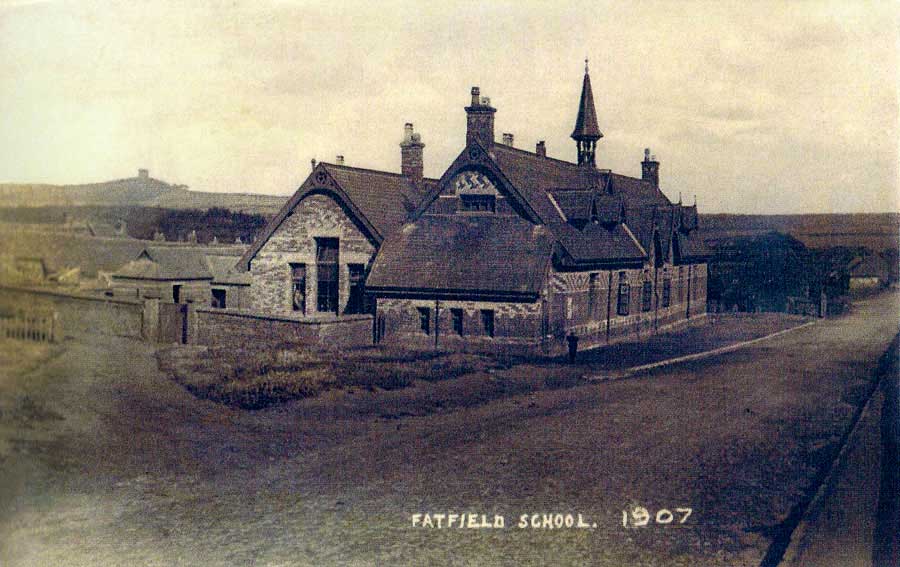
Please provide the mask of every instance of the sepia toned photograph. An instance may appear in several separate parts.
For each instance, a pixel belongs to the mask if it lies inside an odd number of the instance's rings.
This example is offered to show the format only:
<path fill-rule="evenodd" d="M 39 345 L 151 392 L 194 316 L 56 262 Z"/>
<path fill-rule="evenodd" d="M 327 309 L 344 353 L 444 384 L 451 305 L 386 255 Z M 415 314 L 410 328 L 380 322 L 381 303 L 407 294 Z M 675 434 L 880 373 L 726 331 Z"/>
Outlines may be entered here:
<path fill-rule="evenodd" d="M 374 566 L 900 567 L 900 3 L 874 0 L 647 1 L 355 0 L 0 0 L 0 566 Z"/>

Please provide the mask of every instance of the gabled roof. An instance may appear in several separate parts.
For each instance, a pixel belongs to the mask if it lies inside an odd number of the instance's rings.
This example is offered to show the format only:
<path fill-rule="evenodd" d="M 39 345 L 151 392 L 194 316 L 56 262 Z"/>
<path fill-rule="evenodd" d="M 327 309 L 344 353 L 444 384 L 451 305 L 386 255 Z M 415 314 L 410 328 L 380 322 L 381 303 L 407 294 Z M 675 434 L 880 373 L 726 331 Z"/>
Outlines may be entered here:
<path fill-rule="evenodd" d="M 533 224 L 517 216 L 487 215 L 480 216 L 426 215 L 391 235 L 383 244 L 367 279 L 367 289 L 384 292 L 395 290 L 427 292 L 437 290 L 447 294 L 523 295 L 533 299 L 540 292 L 552 253 L 554 238 L 545 227 Z"/>
<path fill-rule="evenodd" d="M 183 280 L 212 279 L 212 275 L 203 250 L 191 247 L 147 247 L 140 253 L 136 259 L 128 263 L 112 275 L 118 278 L 163 280 Z"/>
<path fill-rule="evenodd" d="M 571 137 L 576 140 L 587 139 L 598 139 L 603 136 L 598 127 L 596 113 L 589 75 L 586 67 L 576 123 Z"/>
<path fill-rule="evenodd" d="M 435 186 L 438 181 L 426 178 L 418 188 L 406 177 L 399 174 L 327 163 L 318 164 L 301 186 L 268 224 L 240 260 L 239 267 L 247 272 L 251 261 L 272 235 L 304 198 L 315 193 L 323 193 L 332 195 L 362 227 L 375 244 L 379 245 L 387 235 L 398 229 L 408 218 L 423 194 Z"/>

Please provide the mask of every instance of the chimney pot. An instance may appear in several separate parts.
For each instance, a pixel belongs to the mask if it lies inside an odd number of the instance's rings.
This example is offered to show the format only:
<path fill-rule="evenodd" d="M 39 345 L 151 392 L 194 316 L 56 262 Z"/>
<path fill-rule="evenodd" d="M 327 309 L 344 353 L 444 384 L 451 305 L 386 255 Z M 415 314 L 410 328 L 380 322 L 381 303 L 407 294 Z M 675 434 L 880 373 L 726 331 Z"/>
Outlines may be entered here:
<path fill-rule="evenodd" d="M 656 159 L 656 155 L 651 155 L 649 147 L 644 149 L 644 159 L 641 164 L 642 168 L 642 179 L 651 183 L 655 188 L 659 189 L 659 163 Z"/>
<path fill-rule="evenodd" d="M 337 155 L 336 158 L 336 164 L 339 165 L 344 165 L 344 156 L 342 155 Z"/>
<path fill-rule="evenodd" d="M 424 177 L 424 170 L 423 150 L 425 145 L 421 140 L 421 134 L 414 132 L 413 123 L 406 123 L 404 127 L 404 140 L 400 143 L 401 151 L 401 174 L 409 179 L 416 187 L 421 187 Z"/>
<path fill-rule="evenodd" d="M 538 156 L 542 157 L 546 157 L 546 145 L 544 140 L 542 140 L 537 142 L 535 152 Z"/>
<path fill-rule="evenodd" d="M 514 146 L 514 135 L 511 133 L 503 133 L 503 144 L 510 146 Z"/>
<path fill-rule="evenodd" d="M 490 101 L 489 97 L 481 97 L 479 87 L 472 87 L 471 94 L 472 94 L 471 105 L 465 108 L 467 115 L 467 126 L 466 141 L 467 145 L 477 139 L 481 145 L 488 147 L 494 143 L 494 114 L 497 110 L 490 106 Z"/>
<path fill-rule="evenodd" d="M 138 177 L 144 179 L 150 178 L 149 177 L 149 170 L 147 169 L 142 168 L 138 170 Z"/>
<path fill-rule="evenodd" d="M 314 170 L 317 164 L 316 160 L 317 159 L 313 158 L 311 160 L 311 169 L 313 169 Z"/>

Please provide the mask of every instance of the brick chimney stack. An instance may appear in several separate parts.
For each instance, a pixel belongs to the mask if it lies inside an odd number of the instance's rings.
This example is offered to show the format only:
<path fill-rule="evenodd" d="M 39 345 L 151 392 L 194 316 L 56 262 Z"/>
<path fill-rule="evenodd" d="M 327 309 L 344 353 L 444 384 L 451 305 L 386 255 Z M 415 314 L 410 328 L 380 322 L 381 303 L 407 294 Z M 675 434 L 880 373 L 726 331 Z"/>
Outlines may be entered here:
<path fill-rule="evenodd" d="M 423 150 L 425 145 L 422 141 L 419 133 L 414 132 L 414 127 L 412 123 L 406 123 L 404 127 L 404 136 L 403 140 L 400 144 L 401 150 L 401 174 L 409 179 L 412 183 L 418 187 L 422 185 L 424 174 Z"/>
<path fill-rule="evenodd" d="M 338 165 L 344 165 L 344 156 L 342 155 L 337 155 L 335 160 L 335 164 Z"/>
<path fill-rule="evenodd" d="M 514 147 L 514 134 L 510 133 L 503 133 L 502 138 L 503 136 L 503 144 L 512 147 Z"/>
<path fill-rule="evenodd" d="M 483 146 L 488 147 L 494 144 L 494 115 L 496 111 L 490 104 L 490 99 L 487 97 L 481 97 L 479 87 L 475 86 L 471 88 L 471 105 L 465 108 L 467 115 L 467 130 L 466 141 L 467 145 L 477 139 Z"/>
<path fill-rule="evenodd" d="M 149 177 L 149 171 L 150 170 L 142 168 L 138 170 L 138 177 L 142 179 L 148 179 Z"/>
<path fill-rule="evenodd" d="M 655 155 L 650 155 L 650 149 L 646 148 L 644 151 L 644 159 L 642 163 L 642 179 L 651 182 L 654 187 L 658 189 L 659 187 L 659 163 L 657 160 Z"/>
<path fill-rule="evenodd" d="M 542 140 L 537 142 L 535 152 L 538 156 L 542 157 L 546 157 L 546 145 L 544 140 Z"/>

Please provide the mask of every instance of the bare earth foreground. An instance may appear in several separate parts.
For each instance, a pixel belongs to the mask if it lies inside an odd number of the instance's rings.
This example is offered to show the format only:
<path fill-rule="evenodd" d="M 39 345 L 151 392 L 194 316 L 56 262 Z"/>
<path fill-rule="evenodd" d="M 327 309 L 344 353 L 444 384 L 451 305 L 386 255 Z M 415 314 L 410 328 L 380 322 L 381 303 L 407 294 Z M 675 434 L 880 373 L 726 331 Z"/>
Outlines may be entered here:
<path fill-rule="evenodd" d="M 255 412 L 230 408 L 193 397 L 158 370 L 152 346 L 122 339 L 100 339 L 20 353 L 19 359 L 0 356 L 0 565 L 240 565 L 414 565 L 441 564 L 759 565 L 779 528 L 813 485 L 870 388 L 877 361 L 898 331 L 900 303 L 893 293 L 868 299 L 846 317 L 826 321 L 720 356 L 658 369 L 635 378 L 506 396 L 475 406 L 401 418 L 318 411 L 313 415 L 298 402 Z M 432 529 L 411 527 L 413 513 L 502 514 L 505 529 Z M 692 508 L 686 523 L 623 528 L 622 511 L 639 505 L 650 510 Z M 518 529 L 521 514 L 581 513 L 590 529 Z"/>

